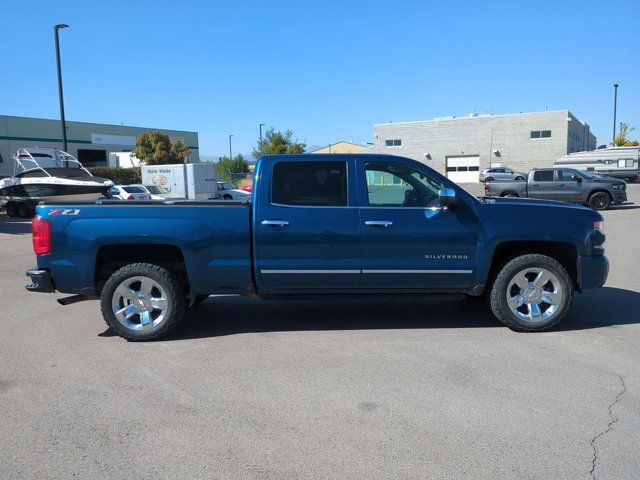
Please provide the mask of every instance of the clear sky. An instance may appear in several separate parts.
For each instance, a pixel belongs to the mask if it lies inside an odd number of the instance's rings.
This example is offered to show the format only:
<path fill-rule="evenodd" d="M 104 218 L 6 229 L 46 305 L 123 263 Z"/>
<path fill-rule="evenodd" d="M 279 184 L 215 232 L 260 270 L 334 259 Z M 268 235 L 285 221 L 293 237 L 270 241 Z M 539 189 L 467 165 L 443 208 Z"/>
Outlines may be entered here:
<path fill-rule="evenodd" d="M 0 37 L 0 114 L 58 118 L 58 105 L 52 27 L 56 22 L 72 25 L 61 33 L 67 119 L 199 131 L 201 155 L 219 155 L 227 152 L 228 134 L 234 134 L 234 152 L 249 152 L 257 140 L 259 123 L 294 131 L 296 137 L 312 145 L 323 145 L 340 140 L 373 141 L 373 123 L 417 120 L 491 110 L 494 114 L 566 109 L 591 124 L 600 144 L 611 141 L 613 83 L 620 83 L 618 119 L 640 128 L 640 1 L 445 1 L 240 1 L 30 1 L 0 0 L 2 33 Z"/>

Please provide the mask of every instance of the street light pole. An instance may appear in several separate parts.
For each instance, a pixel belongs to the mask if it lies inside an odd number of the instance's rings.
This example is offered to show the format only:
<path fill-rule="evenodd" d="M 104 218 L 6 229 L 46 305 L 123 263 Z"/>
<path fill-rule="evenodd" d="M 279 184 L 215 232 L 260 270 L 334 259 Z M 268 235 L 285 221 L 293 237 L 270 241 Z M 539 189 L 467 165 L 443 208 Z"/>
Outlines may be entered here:
<path fill-rule="evenodd" d="M 65 116 L 64 109 L 64 105 L 62 81 L 61 65 L 59 43 L 59 30 L 70 27 L 66 24 L 58 24 L 54 26 L 54 34 L 56 55 L 57 69 L 58 85 L 60 109 L 63 144 L 63 151 L 67 152 L 67 138 Z"/>
<path fill-rule="evenodd" d="M 260 148 L 260 154 L 262 155 L 263 150 L 262 141 L 263 141 L 262 128 L 263 126 L 267 126 L 263 123 L 260 123 L 259 126 L 259 130 Z"/>
<path fill-rule="evenodd" d="M 614 88 L 614 102 L 613 123 L 613 135 L 612 144 L 615 140 L 616 136 L 616 125 L 617 105 L 617 92 L 619 85 L 619 84 L 615 83 L 617 84 L 613 84 Z"/>
<path fill-rule="evenodd" d="M 232 137 L 235 135 L 231 134 L 229 136 L 229 158 L 231 159 L 233 158 L 232 153 Z"/>

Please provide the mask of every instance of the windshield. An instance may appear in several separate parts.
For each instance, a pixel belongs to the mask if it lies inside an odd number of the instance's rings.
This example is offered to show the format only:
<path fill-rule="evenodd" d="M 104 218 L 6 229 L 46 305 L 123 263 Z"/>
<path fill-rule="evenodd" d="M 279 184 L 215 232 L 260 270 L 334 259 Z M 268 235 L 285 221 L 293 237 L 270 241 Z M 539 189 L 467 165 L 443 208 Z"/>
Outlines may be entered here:
<path fill-rule="evenodd" d="M 575 172 L 582 176 L 584 178 L 588 180 L 591 180 L 595 178 L 594 176 L 587 173 L 581 170 L 575 170 Z"/>

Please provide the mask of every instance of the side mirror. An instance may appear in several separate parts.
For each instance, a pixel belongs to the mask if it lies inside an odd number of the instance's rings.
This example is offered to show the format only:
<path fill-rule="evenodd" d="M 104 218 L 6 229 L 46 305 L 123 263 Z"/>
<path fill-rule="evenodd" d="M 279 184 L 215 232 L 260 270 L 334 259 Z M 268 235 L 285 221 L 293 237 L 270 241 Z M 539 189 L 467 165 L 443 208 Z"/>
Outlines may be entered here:
<path fill-rule="evenodd" d="M 578 183 L 582 183 L 583 179 L 581 176 L 578 176 L 576 180 Z"/>
<path fill-rule="evenodd" d="M 439 190 L 439 202 L 441 207 L 454 208 L 460 205 L 460 200 L 456 193 L 455 189 L 449 188 L 443 188 Z"/>

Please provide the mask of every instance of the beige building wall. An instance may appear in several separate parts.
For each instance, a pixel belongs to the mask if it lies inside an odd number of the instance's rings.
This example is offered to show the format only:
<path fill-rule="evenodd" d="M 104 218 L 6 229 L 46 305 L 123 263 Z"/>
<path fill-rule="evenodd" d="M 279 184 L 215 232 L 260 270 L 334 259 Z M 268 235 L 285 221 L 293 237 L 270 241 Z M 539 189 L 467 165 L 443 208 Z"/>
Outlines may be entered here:
<path fill-rule="evenodd" d="M 311 154 L 350 153 L 357 153 L 361 151 L 365 148 L 363 145 L 356 144 L 351 142 L 342 141 L 327 146 L 314 151 L 310 152 Z"/>

